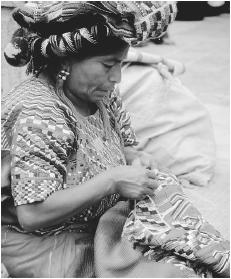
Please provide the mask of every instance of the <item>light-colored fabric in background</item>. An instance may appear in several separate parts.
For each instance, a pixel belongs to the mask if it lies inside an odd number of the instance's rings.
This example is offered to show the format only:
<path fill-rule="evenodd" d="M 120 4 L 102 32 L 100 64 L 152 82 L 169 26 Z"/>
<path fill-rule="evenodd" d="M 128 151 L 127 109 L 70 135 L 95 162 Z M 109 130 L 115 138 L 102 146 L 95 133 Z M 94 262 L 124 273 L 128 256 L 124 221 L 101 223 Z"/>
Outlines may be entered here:
<path fill-rule="evenodd" d="M 125 66 L 122 75 L 122 81 L 120 85 L 120 93 L 127 109 L 131 115 L 131 120 L 139 142 L 139 148 L 150 153 L 160 166 L 171 169 L 172 172 L 180 178 L 183 178 L 195 185 L 206 186 L 213 175 L 215 163 L 215 143 L 211 121 L 208 113 L 203 105 L 187 88 L 183 86 L 179 79 L 175 77 L 169 80 L 162 78 L 157 70 L 149 65 L 137 64 L 132 63 Z"/>

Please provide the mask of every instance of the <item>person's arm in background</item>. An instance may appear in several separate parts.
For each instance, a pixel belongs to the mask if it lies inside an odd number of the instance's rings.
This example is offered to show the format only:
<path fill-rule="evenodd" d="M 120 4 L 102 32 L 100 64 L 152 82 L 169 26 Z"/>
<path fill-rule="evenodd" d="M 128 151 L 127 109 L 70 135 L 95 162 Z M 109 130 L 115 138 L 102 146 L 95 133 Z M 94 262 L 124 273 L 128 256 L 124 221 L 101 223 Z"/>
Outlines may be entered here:
<path fill-rule="evenodd" d="M 138 50 L 134 48 L 130 48 L 127 55 L 126 59 L 123 61 L 126 63 L 132 62 L 146 64 L 151 66 L 157 69 L 162 77 L 165 78 L 172 76 L 177 76 L 183 74 L 185 71 L 185 65 L 182 63 L 178 61 L 171 59 L 162 57 L 162 56 L 156 54 L 152 54 Z"/>

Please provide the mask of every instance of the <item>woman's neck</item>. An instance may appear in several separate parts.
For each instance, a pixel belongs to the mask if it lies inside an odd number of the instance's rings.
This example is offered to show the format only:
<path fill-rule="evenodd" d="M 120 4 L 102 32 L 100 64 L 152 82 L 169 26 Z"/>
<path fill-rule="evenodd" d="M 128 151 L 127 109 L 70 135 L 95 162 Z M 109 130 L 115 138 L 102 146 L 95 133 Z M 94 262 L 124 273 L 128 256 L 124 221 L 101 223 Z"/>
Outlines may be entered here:
<path fill-rule="evenodd" d="M 89 116 L 96 113 L 98 106 L 94 103 L 82 99 L 77 96 L 75 96 L 68 90 L 64 88 L 64 92 L 67 98 L 71 101 L 75 108 L 78 112 L 79 113 L 84 116 Z M 55 86 L 55 83 L 53 79 L 49 78 L 49 76 L 48 74 L 44 72 L 39 75 L 39 78 L 54 86 Z"/>
<path fill-rule="evenodd" d="M 87 100 L 82 100 L 82 99 L 76 96 L 74 96 L 70 93 L 69 92 L 65 92 L 65 94 L 73 104 L 75 108 L 81 115 L 85 116 L 89 116 L 96 113 L 96 112 L 98 108 L 96 104 L 91 102 L 85 101 Z"/>
<path fill-rule="evenodd" d="M 96 112 L 98 108 L 97 104 L 94 103 L 87 100 L 83 99 L 80 97 L 71 93 L 68 89 L 64 88 L 64 92 L 66 96 L 72 103 L 77 111 L 84 116 L 89 116 L 96 113 Z"/>

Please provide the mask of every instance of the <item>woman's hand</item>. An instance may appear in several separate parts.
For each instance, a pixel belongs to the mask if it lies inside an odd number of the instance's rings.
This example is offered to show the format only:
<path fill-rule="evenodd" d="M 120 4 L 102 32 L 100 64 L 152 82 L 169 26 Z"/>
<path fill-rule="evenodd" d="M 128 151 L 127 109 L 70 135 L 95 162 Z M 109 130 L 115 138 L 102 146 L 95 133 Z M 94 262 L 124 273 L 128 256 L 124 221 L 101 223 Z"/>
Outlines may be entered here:
<path fill-rule="evenodd" d="M 75 187 L 68 188 L 54 192 L 43 201 L 30 204 L 24 204 L 16 207 L 17 215 L 20 225 L 27 231 L 32 231 L 58 224 L 79 213 L 84 209 L 95 204 L 96 202 L 101 201 L 104 197 L 118 192 L 123 197 L 133 199 L 141 199 L 145 197 L 145 195 L 152 195 L 153 191 L 156 187 L 155 177 L 155 173 L 142 167 L 126 166 L 120 166 L 118 167 L 112 168 L 99 174 L 85 182 Z"/>
<path fill-rule="evenodd" d="M 111 169 L 112 175 L 114 182 L 114 192 L 118 193 L 123 197 L 131 199 L 141 199 L 148 195 L 153 195 L 154 190 L 158 187 L 158 185 L 155 179 L 156 177 L 154 171 L 149 170 L 139 166 L 122 166 Z"/>

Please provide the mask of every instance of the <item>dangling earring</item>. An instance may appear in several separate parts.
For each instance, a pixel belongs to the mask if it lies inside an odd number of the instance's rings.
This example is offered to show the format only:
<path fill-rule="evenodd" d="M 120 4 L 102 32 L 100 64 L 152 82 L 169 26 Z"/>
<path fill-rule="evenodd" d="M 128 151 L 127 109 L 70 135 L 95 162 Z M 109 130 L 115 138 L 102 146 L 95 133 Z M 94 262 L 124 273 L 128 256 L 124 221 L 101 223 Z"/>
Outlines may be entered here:
<path fill-rule="evenodd" d="M 64 83 L 69 75 L 70 75 L 69 68 L 68 70 L 64 69 L 66 70 L 62 70 L 57 74 L 56 83 L 56 92 L 57 94 L 61 99 L 64 103 L 67 103 L 67 98 L 64 93 Z"/>
<path fill-rule="evenodd" d="M 75 110 L 74 106 L 67 96 L 65 95 L 64 90 L 64 83 L 69 75 L 70 75 L 69 68 L 69 66 L 67 70 L 61 70 L 58 74 L 56 80 L 56 93 L 61 100 L 70 108 L 73 113 L 75 112 Z"/>
<path fill-rule="evenodd" d="M 68 79 L 66 78 L 71 74 L 66 70 L 61 70 L 58 74 L 58 78 L 64 80 Z"/>

